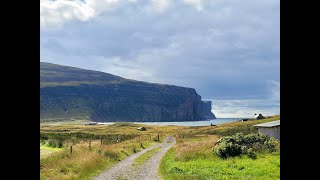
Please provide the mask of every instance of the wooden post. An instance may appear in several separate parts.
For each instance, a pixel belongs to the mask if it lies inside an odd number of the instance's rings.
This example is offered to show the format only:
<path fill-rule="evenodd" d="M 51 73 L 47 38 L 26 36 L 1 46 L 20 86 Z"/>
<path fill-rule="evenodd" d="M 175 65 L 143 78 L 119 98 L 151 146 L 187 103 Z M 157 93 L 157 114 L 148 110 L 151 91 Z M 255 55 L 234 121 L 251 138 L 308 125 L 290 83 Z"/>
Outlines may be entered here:
<path fill-rule="evenodd" d="M 89 139 L 89 148 L 91 151 L 91 139 Z"/>
<path fill-rule="evenodd" d="M 150 133 L 150 142 L 152 138 L 151 134 Z"/>
<path fill-rule="evenodd" d="M 158 133 L 158 141 L 160 141 L 160 135 Z"/>
<path fill-rule="evenodd" d="M 103 142 L 103 141 L 102 137 L 101 140 L 101 146 Z"/>
<path fill-rule="evenodd" d="M 72 144 L 70 147 L 70 156 L 72 153 Z"/>

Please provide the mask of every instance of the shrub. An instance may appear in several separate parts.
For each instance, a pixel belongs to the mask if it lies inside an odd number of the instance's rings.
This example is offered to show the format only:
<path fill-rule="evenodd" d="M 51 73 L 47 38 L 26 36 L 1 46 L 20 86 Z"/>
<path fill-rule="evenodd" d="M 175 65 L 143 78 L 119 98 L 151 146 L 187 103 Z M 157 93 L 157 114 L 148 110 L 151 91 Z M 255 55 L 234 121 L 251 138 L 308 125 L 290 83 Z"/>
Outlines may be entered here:
<path fill-rule="evenodd" d="M 62 148 L 63 144 L 62 140 L 53 139 L 49 139 L 48 141 L 48 145 L 49 147 L 58 148 Z"/>
<path fill-rule="evenodd" d="M 54 139 L 49 139 L 48 142 L 48 146 L 55 148 L 62 148 L 63 145 L 63 141 L 62 140 Z"/>
<path fill-rule="evenodd" d="M 270 139 L 264 142 L 264 144 L 267 148 L 269 151 L 270 152 L 275 152 L 279 150 L 279 143 L 276 139 L 272 138 L 270 138 Z"/>
<path fill-rule="evenodd" d="M 98 149 L 96 152 L 101 155 L 102 154 L 102 150 Z"/>
<path fill-rule="evenodd" d="M 68 139 L 67 142 L 73 145 L 74 145 L 80 142 L 80 140 L 75 137 L 72 137 Z"/>
<path fill-rule="evenodd" d="M 262 145 L 260 142 L 257 142 L 252 144 L 252 149 L 256 152 L 262 152 L 266 149 L 263 143 Z"/>
<path fill-rule="evenodd" d="M 107 150 L 106 149 L 103 153 L 103 155 L 111 159 L 112 160 L 119 160 L 119 156 L 114 152 Z"/>
<path fill-rule="evenodd" d="M 137 153 L 138 152 L 135 147 L 132 149 L 133 154 L 134 153 Z"/>
<path fill-rule="evenodd" d="M 225 138 L 220 139 L 214 149 L 214 153 L 220 157 L 225 158 L 229 157 L 233 157 L 243 155 L 241 154 L 247 155 L 251 158 L 255 160 L 256 156 L 255 152 L 262 152 L 266 150 L 270 152 L 274 152 L 278 150 L 279 148 L 279 143 L 276 139 L 272 138 L 260 133 L 256 133 L 244 135 L 243 133 L 237 133 L 236 135 L 224 137 Z"/>
<path fill-rule="evenodd" d="M 236 156 L 237 156 L 241 154 L 241 146 L 240 146 L 237 144 L 230 142 L 224 142 L 220 144 L 219 143 L 219 147 L 218 145 L 214 150 L 215 154 L 216 154 L 221 157 L 225 158 L 229 156 L 233 157 Z"/>
<path fill-rule="evenodd" d="M 249 148 L 247 151 L 246 155 L 253 159 L 256 159 L 256 155 L 253 150 L 252 148 Z"/>
<path fill-rule="evenodd" d="M 247 153 L 249 148 L 245 145 L 241 146 L 241 152 L 242 154 L 246 154 Z"/>

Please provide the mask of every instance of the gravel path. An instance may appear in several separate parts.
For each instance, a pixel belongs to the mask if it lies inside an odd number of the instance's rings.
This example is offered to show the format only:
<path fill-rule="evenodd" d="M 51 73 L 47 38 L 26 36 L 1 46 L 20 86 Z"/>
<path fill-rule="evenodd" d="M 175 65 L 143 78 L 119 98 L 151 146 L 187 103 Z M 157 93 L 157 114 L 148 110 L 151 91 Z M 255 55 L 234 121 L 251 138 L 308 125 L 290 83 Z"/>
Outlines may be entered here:
<path fill-rule="evenodd" d="M 167 137 L 164 143 L 155 145 L 130 156 L 127 158 L 121 161 L 117 164 L 111 168 L 107 170 L 95 178 L 95 180 L 118 180 L 116 179 L 122 180 L 126 179 L 127 180 L 157 180 L 161 179 L 158 174 L 157 172 L 160 162 L 161 159 L 164 155 L 175 143 L 175 139 L 172 137 Z M 159 147 L 161 147 L 160 151 L 159 151 L 143 164 L 141 166 L 137 167 L 133 167 L 132 164 L 134 160 L 135 159 L 146 152 L 153 149 Z"/>

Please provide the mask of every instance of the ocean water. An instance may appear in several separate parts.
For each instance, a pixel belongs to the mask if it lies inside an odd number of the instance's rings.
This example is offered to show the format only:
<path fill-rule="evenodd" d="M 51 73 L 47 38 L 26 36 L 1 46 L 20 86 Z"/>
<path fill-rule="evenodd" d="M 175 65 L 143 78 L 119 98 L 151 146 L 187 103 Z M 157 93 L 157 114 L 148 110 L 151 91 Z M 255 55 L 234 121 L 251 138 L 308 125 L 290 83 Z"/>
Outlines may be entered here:
<path fill-rule="evenodd" d="M 169 125 L 186 126 L 210 126 L 211 124 L 211 123 L 215 125 L 224 123 L 237 121 L 241 119 L 242 118 L 216 118 L 218 119 L 214 119 L 202 121 L 194 121 L 176 122 L 133 122 L 139 124 L 157 125 L 159 126 L 164 125 Z"/>
<path fill-rule="evenodd" d="M 210 126 L 211 124 L 211 123 L 215 125 L 219 124 L 223 124 L 224 123 L 237 121 L 243 118 L 216 118 L 218 119 L 214 119 L 202 121 L 194 121 L 176 122 L 135 122 L 133 123 L 140 124 L 154 125 L 159 126 L 168 125 L 185 126 Z M 100 124 L 114 124 L 114 122 L 108 122 L 106 123 L 97 123 Z"/>
<path fill-rule="evenodd" d="M 203 121 L 192 121 L 174 122 L 135 122 L 133 123 L 141 124 L 145 124 L 159 126 L 171 125 L 182 126 L 209 126 L 212 124 L 210 123 L 217 125 L 215 124 L 220 124 L 224 123 L 237 121 L 243 118 L 218 118 L 216 119 L 211 119 Z"/>

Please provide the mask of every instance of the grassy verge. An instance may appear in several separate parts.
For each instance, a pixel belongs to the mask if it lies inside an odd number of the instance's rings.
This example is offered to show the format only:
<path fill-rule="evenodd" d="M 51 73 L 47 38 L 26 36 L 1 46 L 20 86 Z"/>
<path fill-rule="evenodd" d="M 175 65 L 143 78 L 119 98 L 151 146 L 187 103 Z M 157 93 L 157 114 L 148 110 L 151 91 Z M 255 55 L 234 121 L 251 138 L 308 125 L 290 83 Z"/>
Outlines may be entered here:
<path fill-rule="evenodd" d="M 110 167 L 119 161 L 134 153 L 141 151 L 141 150 L 150 146 L 156 142 L 146 141 L 141 141 L 138 139 L 133 139 L 119 143 L 107 145 L 100 145 L 100 141 L 92 141 L 90 150 L 87 142 L 82 142 L 73 146 L 73 151 L 70 155 L 70 150 L 67 144 L 64 149 L 45 158 L 40 159 L 40 179 L 89 179 L 97 175 L 107 168 Z M 143 146 L 140 146 L 142 142 Z"/>
<path fill-rule="evenodd" d="M 258 154 L 257 159 L 252 159 L 246 156 L 231 158 L 225 160 L 217 157 L 213 155 L 202 158 L 195 158 L 191 161 L 182 161 L 176 160 L 176 149 L 170 149 L 167 153 L 163 159 L 160 168 L 160 172 L 163 178 L 167 180 L 186 180 L 190 179 L 194 180 L 215 179 L 239 179 L 243 180 L 252 179 L 280 179 L 280 153 L 274 153 Z"/>
<path fill-rule="evenodd" d="M 45 158 L 52 154 L 56 152 L 59 152 L 63 150 L 62 148 L 53 148 L 48 146 L 42 145 L 40 145 L 40 158 Z"/>
<path fill-rule="evenodd" d="M 149 159 L 161 149 L 159 146 L 158 148 L 157 148 L 150 150 L 147 152 L 143 154 L 134 160 L 133 164 L 134 166 L 138 166 L 144 163 Z"/>

